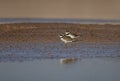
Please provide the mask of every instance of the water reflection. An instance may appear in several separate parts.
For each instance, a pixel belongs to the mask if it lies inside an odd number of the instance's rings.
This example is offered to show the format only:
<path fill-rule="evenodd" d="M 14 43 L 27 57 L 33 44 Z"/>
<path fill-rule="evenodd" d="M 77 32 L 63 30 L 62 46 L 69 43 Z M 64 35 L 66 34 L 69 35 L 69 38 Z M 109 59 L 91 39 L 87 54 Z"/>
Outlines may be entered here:
<path fill-rule="evenodd" d="M 60 60 L 60 64 L 70 64 L 74 63 L 78 61 L 78 58 L 61 58 Z"/>
<path fill-rule="evenodd" d="M 64 48 L 64 44 L 60 43 L 49 44 L 33 43 L 32 44 L 26 43 L 20 43 L 15 44 L 11 44 L 10 43 L 11 47 L 9 47 L 9 44 L 0 44 L 0 81 L 51 81 L 79 81 L 120 81 L 120 44 L 107 44 L 101 43 L 103 44 L 97 43 L 98 44 L 94 43 L 95 44 L 89 43 L 85 43 L 77 44 L 79 43 L 71 44 L 72 45 L 67 48 Z M 27 49 L 27 50 L 25 49 L 26 47 Z"/>
<path fill-rule="evenodd" d="M 0 65 L 0 81 L 51 81 L 49 80 L 56 81 L 120 81 L 120 58 L 118 57 L 113 58 L 111 57 L 104 57 L 100 58 L 82 58 L 82 60 L 76 59 L 76 60 L 75 62 L 71 62 L 75 59 L 68 58 L 63 60 L 71 60 L 71 61 L 69 64 L 60 64 L 60 58 L 56 59 L 35 59 L 30 61 L 24 60 L 24 62 L 20 63 L 22 62 L 1 62 Z"/>

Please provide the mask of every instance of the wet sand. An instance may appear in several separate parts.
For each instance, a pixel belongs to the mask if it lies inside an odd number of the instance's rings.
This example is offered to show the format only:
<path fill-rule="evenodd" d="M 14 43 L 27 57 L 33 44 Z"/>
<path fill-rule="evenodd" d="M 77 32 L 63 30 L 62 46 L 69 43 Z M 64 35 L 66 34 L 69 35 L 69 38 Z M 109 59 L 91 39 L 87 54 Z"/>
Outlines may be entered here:
<path fill-rule="evenodd" d="M 116 25 L 106 24 L 102 25 L 98 24 L 73 24 L 57 23 L 12 23 L 10 24 L 0 24 L 0 42 L 42 42 L 40 43 L 47 42 L 61 42 L 59 38 L 60 33 L 61 34 L 64 34 L 65 31 L 68 31 L 73 32 L 79 35 L 80 37 L 76 40 L 79 40 L 76 42 L 120 42 L 120 25 Z"/>

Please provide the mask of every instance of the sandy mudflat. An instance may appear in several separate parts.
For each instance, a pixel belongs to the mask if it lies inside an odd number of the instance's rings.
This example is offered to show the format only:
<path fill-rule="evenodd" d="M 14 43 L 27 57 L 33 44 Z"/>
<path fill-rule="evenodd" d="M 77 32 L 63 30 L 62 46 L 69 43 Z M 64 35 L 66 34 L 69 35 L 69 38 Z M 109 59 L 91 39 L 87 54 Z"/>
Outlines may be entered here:
<path fill-rule="evenodd" d="M 120 42 L 120 25 L 113 25 L 107 24 L 103 25 L 93 24 L 72 24 L 56 23 L 14 23 L 10 24 L 0 24 L 0 42 L 60 42 L 59 36 L 60 34 L 64 34 L 65 31 L 68 31 L 73 32 L 79 35 L 81 36 L 77 39 L 79 43 L 80 42 Z"/>

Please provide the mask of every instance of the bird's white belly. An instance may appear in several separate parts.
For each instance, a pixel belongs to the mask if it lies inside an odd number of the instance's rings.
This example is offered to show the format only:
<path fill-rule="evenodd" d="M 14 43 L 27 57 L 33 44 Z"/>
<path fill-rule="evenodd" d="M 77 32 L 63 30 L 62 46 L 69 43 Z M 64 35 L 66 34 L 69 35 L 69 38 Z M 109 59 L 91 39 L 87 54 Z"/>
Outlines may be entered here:
<path fill-rule="evenodd" d="M 72 38 L 76 38 L 76 37 L 72 35 L 67 35 Z"/>
<path fill-rule="evenodd" d="M 72 42 L 73 41 L 66 40 L 62 38 L 61 39 L 62 41 L 66 43 L 68 42 Z"/>

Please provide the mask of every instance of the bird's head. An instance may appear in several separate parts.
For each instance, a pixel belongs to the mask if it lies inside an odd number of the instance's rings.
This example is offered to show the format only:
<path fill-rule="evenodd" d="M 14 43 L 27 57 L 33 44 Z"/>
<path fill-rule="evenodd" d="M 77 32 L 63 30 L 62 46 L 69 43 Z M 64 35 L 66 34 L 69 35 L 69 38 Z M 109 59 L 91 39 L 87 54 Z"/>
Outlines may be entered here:
<path fill-rule="evenodd" d="M 61 38 L 62 38 L 65 36 L 63 35 L 58 36 Z"/>

